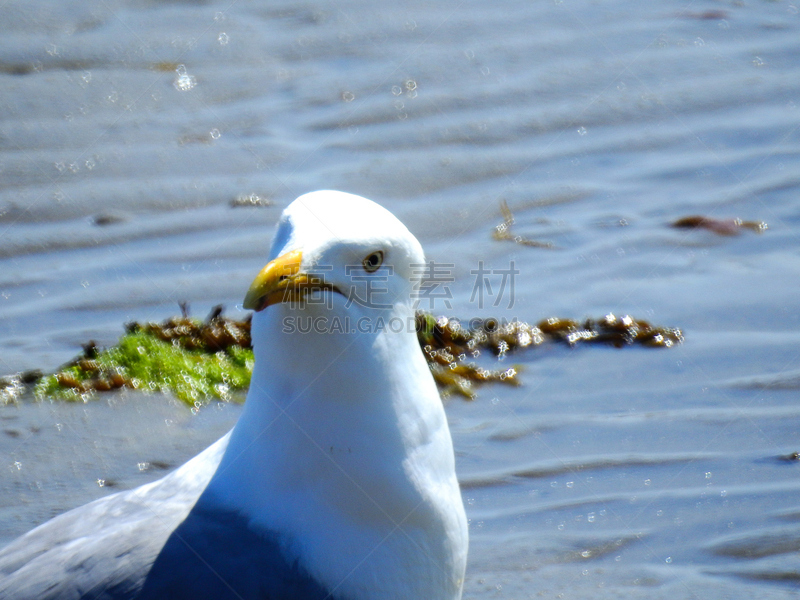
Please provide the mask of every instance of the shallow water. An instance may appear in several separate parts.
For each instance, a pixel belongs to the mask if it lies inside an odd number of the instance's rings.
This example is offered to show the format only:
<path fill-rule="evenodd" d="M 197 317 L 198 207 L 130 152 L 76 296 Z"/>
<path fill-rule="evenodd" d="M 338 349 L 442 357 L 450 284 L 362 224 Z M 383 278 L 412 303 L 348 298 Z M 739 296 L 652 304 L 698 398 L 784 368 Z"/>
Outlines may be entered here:
<path fill-rule="evenodd" d="M 549 347 L 509 356 L 505 362 L 523 365 L 522 388 L 485 387 L 475 402 L 447 401 L 471 526 L 471 554 L 464 598 L 796 598 L 800 576 L 800 463 L 779 459 L 798 448 L 800 368 L 798 305 L 800 286 L 800 17 L 796 2 L 498 2 L 383 3 L 127 2 L 82 3 L 37 1 L 4 3 L 0 18 L 0 371 L 51 370 L 76 354 L 87 339 L 112 344 L 127 320 L 163 320 L 185 300 L 199 316 L 221 302 L 236 316 L 245 287 L 263 264 L 278 213 L 293 198 L 311 189 L 335 188 L 365 195 L 389 207 L 418 236 L 431 259 L 452 265 L 452 307 L 433 307 L 450 315 L 530 319 L 628 314 L 685 330 L 686 343 L 671 350 Z M 236 419 L 236 406 L 208 407 L 195 416 L 168 398 L 120 396 L 83 405 L 29 404 L 1 406 L 0 541 L 8 540 L 66 508 L 154 478 L 215 440 Z M 767 222 L 768 231 L 730 236 L 668 227 L 671 220 L 695 214 Z M 514 234 L 554 244 L 551 250 L 492 240 L 503 199 L 515 213 Z M 471 302 L 479 260 L 491 270 L 494 296 Z M 272 200 L 271 208 L 231 208 L 231 200 L 252 193 Z M 518 268 L 514 294 L 499 297 L 500 270 Z"/>

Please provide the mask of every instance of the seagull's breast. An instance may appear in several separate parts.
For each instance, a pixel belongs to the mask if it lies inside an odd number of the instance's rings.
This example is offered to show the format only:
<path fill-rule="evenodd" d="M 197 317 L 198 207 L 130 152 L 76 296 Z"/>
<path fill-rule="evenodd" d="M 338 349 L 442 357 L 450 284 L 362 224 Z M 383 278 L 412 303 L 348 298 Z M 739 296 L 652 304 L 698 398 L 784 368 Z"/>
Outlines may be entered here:
<path fill-rule="evenodd" d="M 466 551 L 466 521 L 455 475 L 452 443 L 441 401 L 413 332 L 367 334 L 356 336 L 325 334 L 281 337 L 282 304 L 256 315 L 253 323 L 254 335 L 271 340 L 283 351 L 269 356 L 270 369 L 255 373 L 245 410 L 234 432 L 215 486 L 265 531 L 284 531 L 294 556 L 323 587 L 351 600 L 418 600 L 422 598 L 452 600 L 459 598 Z M 304 361 L 305 368 L 317 377 L 297 379 L 295 359 Z M 248 469 L 236 468 L 236 462 L 249 465 Z"/>

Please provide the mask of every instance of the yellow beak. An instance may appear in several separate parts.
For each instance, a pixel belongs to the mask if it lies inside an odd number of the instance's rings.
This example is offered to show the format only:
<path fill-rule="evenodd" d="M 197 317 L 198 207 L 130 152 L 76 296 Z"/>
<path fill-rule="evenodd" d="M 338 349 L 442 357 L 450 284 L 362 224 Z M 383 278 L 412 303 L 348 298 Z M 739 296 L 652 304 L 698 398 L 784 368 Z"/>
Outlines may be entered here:
<path fill-rule="evenodd" d="M 303 300 L 309 290 L 331 289 L 337 291 L 334 287 L 326 283 L 320 278 L 300 272 L 302 253 L 299 249 L 287 253 L 268 263 L 258 274 L 251 285 L 244 299 L 243 307 L 258 312 L 273 304 Z"/>

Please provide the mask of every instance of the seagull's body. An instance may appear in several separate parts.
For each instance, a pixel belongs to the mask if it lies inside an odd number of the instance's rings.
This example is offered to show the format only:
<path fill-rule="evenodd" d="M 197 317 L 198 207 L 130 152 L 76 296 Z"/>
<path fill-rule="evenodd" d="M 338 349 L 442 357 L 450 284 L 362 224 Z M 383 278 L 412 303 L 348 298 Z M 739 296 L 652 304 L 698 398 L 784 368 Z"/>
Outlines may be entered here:
<path fill-rule="evenodd" d="M 0 551 L 0 598 L 259 598 L 273 600 L 458 600 L 461 596 L 467 549 L 467 524 L 455 473 L 452 443 L 443 408 L 413 330 L 413 289 L 424 260 L 420 244 L 392 214 L 366 199 L 339 192 L 317 192 L 300 197 L 283 212 L 269 261 L 252 285 L 244 305 L 256 310 L 251 328 L 256 362 L 244 411 L 232 432 L 167 477 L 136 489 L 107 497 L 48 521 Z"/>

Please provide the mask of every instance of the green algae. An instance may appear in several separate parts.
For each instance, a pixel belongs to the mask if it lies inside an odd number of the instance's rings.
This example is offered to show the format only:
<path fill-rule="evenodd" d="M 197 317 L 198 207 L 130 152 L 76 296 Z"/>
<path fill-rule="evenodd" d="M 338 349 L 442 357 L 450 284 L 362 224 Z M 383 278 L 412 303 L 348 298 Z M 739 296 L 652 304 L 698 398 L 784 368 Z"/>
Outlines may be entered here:
<path fill-rule="evenodd" d="M 249 385 L 254 360 L 252 349 L 233 345 L 223 350 L 209 352 L 204 349 L 187 349 L 179 343 L 166 342 L 144 329 L 124 334 L 116 346 L 94 353 L 93 357 L 83 357 L 55 373 L 42 377 L 34 387 L 34 397 L 84 401 L 97 392 L 126 388 L 152 392 L 170 392 L 188 405 L 213 399 L 226 400 L 243 400 L 243 392 Z"/>

